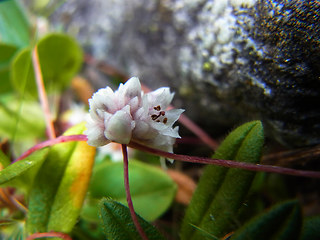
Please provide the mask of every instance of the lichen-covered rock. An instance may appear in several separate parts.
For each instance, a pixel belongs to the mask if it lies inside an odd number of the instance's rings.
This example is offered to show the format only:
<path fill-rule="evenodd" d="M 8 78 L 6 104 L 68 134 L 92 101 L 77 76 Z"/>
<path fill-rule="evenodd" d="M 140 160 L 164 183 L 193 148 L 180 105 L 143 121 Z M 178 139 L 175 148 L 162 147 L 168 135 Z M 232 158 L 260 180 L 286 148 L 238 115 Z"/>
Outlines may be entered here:
<path fill-rule="evenodd" d="M 56 25 L 62 23 L 66 31 L 76 36 L 83 45 L 96 57 L 107 61 L 132 76 L 138 76 L 145 84 L 154 88 L 168 85 L 176 90 L 177 105 L 186 109 L 186 114 L 200 124 L 210 133 L 216 133 L 220 130 L 249 119 L 260 118 L 264 121 L 268 133 L 282 143 L 292 146 L 300 146 L 320 143 L 320 90 L 320 1 L 284 0 L 133 0 L 128 1 L 118 0 L 69 0 L 53 15 L 52 20 Z"/>

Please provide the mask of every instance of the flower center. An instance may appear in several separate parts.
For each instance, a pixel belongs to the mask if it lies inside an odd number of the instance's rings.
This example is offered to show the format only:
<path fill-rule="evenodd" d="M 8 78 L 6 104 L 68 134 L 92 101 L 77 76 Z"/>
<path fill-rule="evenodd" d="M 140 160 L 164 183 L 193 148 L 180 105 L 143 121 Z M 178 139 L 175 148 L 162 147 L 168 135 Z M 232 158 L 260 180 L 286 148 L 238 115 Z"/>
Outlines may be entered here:
<path fill-rule="evenodd" d="M 166 124 L 168 120 L 166 116 L 165 118 L 165 111 L 162 111 L 160 105 L 157 106 L 153 108 L 157 113 L 156 114 L 152 114 L 151 117 L 152 120 L 157 122 L 161 122 L 165 124 Z"/>

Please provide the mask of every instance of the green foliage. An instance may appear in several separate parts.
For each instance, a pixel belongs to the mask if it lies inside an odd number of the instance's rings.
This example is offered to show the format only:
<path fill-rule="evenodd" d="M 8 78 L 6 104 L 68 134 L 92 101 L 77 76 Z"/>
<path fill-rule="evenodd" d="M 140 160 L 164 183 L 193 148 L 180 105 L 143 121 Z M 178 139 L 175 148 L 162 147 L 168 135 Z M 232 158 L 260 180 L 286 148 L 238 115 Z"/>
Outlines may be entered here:
<path fill-rule="evenodd" d="M 42 164 L 45 159 L 47 155 L 49 150 L 48 148 L 45 148 L 35 152 L 22 160 L 19 161 L 4 168 L 0 173 L 0 185 L 1 187 L 6 186 L 10 186 L 17 187 L 23 185 L 27 185 L 32 184 L 32 176 L 29 174 L 33 175 L 31 172 L 32 169 Z M 7 160 L 5 155 L 1 152 L 0 157 L 1 159 L 1 163 L 5 162 L 9 161 Z"/>
<path fill-rule="evenodd" d="M 128 240 L 132 240 L 141 239 L 137 231 L 133 222 L 132 221 L 129 209 L 123 205 L 113 200 L 105 198 L 101 200 L 100 207 L 100 211 L 101 217 L 103 224 L 103 228 L 107 239 Z M 149 240 L 164 240 L 164 237 L 160 235 L 156 228 L 149 223 L 138 215 L 138 220 L 141 226 L 144 230 Z"/>
<path fill-rule="evenodd" d="M 0 1 L 0 42 L 8 44 L 18 47 L 18 48 L 25 47 L 30 44 L 30 35 L 31 29 L 29 23 L 21 6 L 18 0 L 8 0 L 4 1 Z"/>
<path fill-rule="evenodd" d="M 235 228 L 235 223 L 238 211 L 244 201 L 253 179 L 255 173 L 239 169 L 230 169 L 211 165 L 206 167 L 191 201 L 182 224 L 181 235 L 181 239 L 206 239 L 202 232 L 206 232 L 215 237 L 221 237 L 233 228 Z M 226 159 L 246 162 L 251 163 L 258 163 L 261 156 L 261 152 L 264 140 L 263 129 L 262 125 L 260 121 L 254 121 L 242 125 L 228 135 L 212 158 Z M 199 227 L 202 231 L 196 230 Z"/>
<path fill-rule="evenodd" d="M 0 169 L 3 170 L 1 169 L 5 168 L 10 165 L 10 159 L 4 154 L 2 150 L 0 150 Z M 1 179 L 1 175 L 0 177 Z"/>
<path fill-rule="evenodd" d="M 45 133 L 45 126 L 43 114 L 39 104 L 35 102 L 31 101 L 26 101 L 20 102 L 12 97 L 8 99 L 0 102 L 0 136 L 13 140 L 19 141 L 28 140 L 35 138 L 40 138 L 44 137 Z"/>
<path fill-rule="evenodd" d="M 13 90 L 10 81 L 10 70 L 9 72 L 11 61 L 14 55 L 17 51 L 17 47 L 7 44 L 0 43 L 0 83 L 1 87 L 0 90 L 0 94 L 11 92 Z"/>
<path fill-rule="evenodd" d="M 40 40 L 37 45 L 40 64 L 44 83 L 46 91 L 50 92 L 63 90 L 69 85 L 72 78 L 79 69 L 81 67 L 83 54 L 79 46 L 75 40 L 68 36 L 63 34 L 54 33 L 48 35 Z M 12 85 L 21 95 L 33 98 L 37 98 L 37 90 L 33 67 L 31 59 L 31 52 L 30 48 L 26 48 L 17 55 L 12 62 L 11 75 Z"/>
<path fill-rule="evenodd" d="M 27 229 L 28 233 L 53 231 L 70 232 L 75 224 L 81 208 L 88 185 L 95 153 L 95 148 L 88 146 L 86 142 L 67 142 L 55 145 L 51 148 L 47 158 L 39 170 L 31 190 L 29 198 L 29 207 L 27 225 Z M 83 123 L 68 130 L 65 135 L 81 134 L 84 129 Z"/>
<path fill-rule="evenodd" d="M 135 210 L 144 218 L 149 221 L 155 220 L 165 212 L 171 204 L 174 198 L 176 191 L 176 185 L 172 180 L 163 170 L 138 161 L 129 161 L 129 173 L 130 189 Z M 103 197 L 109 197 L 125 205 L 127 204 L 123 176 L 123 163 L 119 162 L 115 163 L 111 162 L 103 162 L 96 167 L 93 174 L 89 190 L 90 196 L 89 204 L 84 209 L 83 216 L 93 220 L 98 216 L 97 202 Z"/>
<path fill-rule="evenodd" d="M 303 224 L 301 240 L 319 240 L 320 238 L 320 216 L 313 216 L 315 217 L 310 217 L 305 219 Z"/>
<path fill-rule="evenodd" d="M 13 56 L 17 53 L 18 49 L 28 46 L 30 42 L 30 35 L 31 29 L 28 21 L 20 4 L 18 0 L 9 0 L 5 1 L 0 1 L 0 66 L 0 94 L 12 92 L 12 87 L 10 81 L 10 66 Z"/>
<path fill-rule="evenodd" d="M 288 202 L 282 203 L 275 206 L 268 211 L 254 218 L 245 224 L 239 229 L 234 234 L 231 239 L 234 240 L 256 240 L 254 239 L 265 240 L 273 239 L 282 240 L 292 240 L 299 239 L 301 228 L 302 222 L 300 204 L 296 201 L 290 201 Z"/>

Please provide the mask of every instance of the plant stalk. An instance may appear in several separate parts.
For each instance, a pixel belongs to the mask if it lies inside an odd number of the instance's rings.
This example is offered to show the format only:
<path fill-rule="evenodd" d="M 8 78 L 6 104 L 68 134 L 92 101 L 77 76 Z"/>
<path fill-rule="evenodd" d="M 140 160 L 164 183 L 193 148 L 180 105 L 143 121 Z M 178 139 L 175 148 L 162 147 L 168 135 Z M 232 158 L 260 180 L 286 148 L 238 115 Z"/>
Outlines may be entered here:
<path fill-rule="evenodd" d="M 56 136 L 51 116 L 47 96 L 44 85 L 43 78 L 40 65 L 38 54 L 37 46 L 36 45 L 34 49 L 32 52 L 32 61 L 34 69 L 36 82 L 39 98 L 44 114 L 46 124 L 47 132 L 49 139 L 53 139 L 57 137 Z"/>
<path fill-rule="evenodd" d="M 170 153 L 148 147 L 134 142 L 130 142 L 128 146 L 136 149 L 150 153 L 154 155 L 161 156 L 166 158 L 180 161 L 196 163 L 203 164 L 209 164 L 233 168 L 238 168 L 245 169 L 251 171 L 255 171 L 275 173 L 287 175 L 314 178 L 320 178 L 320 172 L 316 171 L 300 170 L 275 166 L 270 165 L 254 164 L 229 160 L 207 158 L 194 156 L 183 155 Z M 24 153 L 17 159 L 14 162 L 21 160 L 33 153 L 35 151 L 56 144 L 64 142 L 73 141 L 87 141 L 87 135 L 70 135 L 68 136 L 61 136 L 55 139 L 42 142 L 34 146 L 28 150 Z"/>
<path fill-rule="evenodd" d="M 135 226 L 139 233 L 143 240 L 148 240 L 148 238 L 140 225 L 136 214 L 135 213 L 134 209 L 130 192 L 129 179 L 129 173 L 127 147 L 127 145 L 126 144 L 122 144 L 122 149 L 123 157 L 124 163 L 123 161 L 124 169 L 124 182 L 125 186 L 126 196 L 127 201 L 131 216 Z"/>
<path fill-rule="evenodd" d="M 26 240 L 31 240 L 41 238 L 55 238 L 57 237 L 61 239 L 68 240 L 72 240 L 72 238 L 67 234 L 59 232 L 48 232 L 44 233 L 35 233 L 27 237 Z"/>

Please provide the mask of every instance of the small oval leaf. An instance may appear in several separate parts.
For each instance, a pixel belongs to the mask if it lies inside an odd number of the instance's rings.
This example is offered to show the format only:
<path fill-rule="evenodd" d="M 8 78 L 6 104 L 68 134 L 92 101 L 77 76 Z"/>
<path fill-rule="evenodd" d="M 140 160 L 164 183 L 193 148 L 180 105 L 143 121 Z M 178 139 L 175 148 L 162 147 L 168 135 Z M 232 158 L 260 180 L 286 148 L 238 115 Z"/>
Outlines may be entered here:
<path fill-rule="evenodd" d="M 37 45 L 40 65 L 42 73 L 44 84 L 47 92 L 60 91 L 69 86 L 71 79 L 81 67 L 83 55 L 81 49 L 75 40 L 65 34 L 52 33 L 41 39 Z M 14 87 L 21 95 L 33 98 L 37 98 L 37 90 L 33 67 L 31 59 L 31 50 L 28 47 L 19 53 L 14 59 L 11 66 L 11 80 Z"/>
<path fill-rule="evenodd" d="M 135 210 L 143 217 L 149 221 L 155 220 L 167 210 L 173 201 L 176 191 L 176 185 L 168 175 L 163 170 L 138 161 L 131 161 L 129 163 L 129 173 L 130 189 Z M 126 205 L 126 196 L 123 179 L 123 162 L 112 163 L 110 162 L 105 162 L 99 165 L 98 165 L 94 172 L 89 190 L 91 199 L 100 199 L 103 197 L 109 197 Z M 87 206 L 92 209 L 93 206 Z M 94 204 L 95 201 L 90 201 Z"/>

